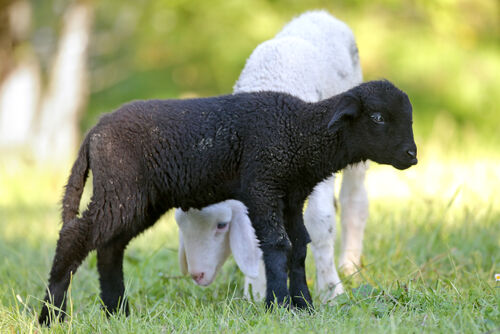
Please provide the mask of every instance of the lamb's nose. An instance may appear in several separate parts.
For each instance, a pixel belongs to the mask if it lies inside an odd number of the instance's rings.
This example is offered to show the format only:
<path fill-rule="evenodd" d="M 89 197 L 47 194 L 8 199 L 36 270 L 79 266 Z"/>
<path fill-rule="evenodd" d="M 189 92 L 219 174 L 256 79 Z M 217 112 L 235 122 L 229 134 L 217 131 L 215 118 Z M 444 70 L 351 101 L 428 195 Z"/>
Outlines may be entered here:
<path fill-rule="evenodd" d="M 407 154 L 413 158 L 416 158 L 416 152 L 412 150 L 409 150 L 408 149 Z"/>
<path fill-rule="evenodd" d="M 204 277 L 204 272 L 199 272 L 201 273 L 195 273 L 191 275 L 192 279 L 197 283 L 201 283 L 200 282 Z"/>

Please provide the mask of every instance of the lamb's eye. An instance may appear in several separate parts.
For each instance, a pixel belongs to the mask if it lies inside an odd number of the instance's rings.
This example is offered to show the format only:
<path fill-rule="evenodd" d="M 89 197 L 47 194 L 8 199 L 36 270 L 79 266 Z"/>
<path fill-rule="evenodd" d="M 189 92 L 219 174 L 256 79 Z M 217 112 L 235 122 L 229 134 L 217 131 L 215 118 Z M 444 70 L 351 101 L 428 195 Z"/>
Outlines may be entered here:
<path fill-rule="evenodd" d="M 219 222 L 217 225 L 217 230 L 223 230 L 227 227 L 228 223 L 226 222 Z"/>
<path fill-rule="evenodd" d="M 385 121 L 383 117 L 380 113 L 374 113 L 370 115 L 371 119 L 376 123 L 380 124 L 384 124 Z"/>

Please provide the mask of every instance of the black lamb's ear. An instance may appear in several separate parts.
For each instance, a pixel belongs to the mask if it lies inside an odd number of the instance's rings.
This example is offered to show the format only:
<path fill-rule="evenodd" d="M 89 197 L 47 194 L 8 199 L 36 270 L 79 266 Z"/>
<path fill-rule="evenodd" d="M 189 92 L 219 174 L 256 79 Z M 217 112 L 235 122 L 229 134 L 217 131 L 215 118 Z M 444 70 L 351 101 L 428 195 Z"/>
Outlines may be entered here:
<path fill-rule="evenodd" d="M 340 126 L 341 120 L 345 120 L 347 118 L 354 118 L 360 114 L 361 108 L 361 104 L 359 98 L 353 94 L 349 93 L 344 93 L 340 99 L 334 107 L 334 114 L 332 118 L 328 124 L 328 129 L 331 131 L 336 131 Z"/>

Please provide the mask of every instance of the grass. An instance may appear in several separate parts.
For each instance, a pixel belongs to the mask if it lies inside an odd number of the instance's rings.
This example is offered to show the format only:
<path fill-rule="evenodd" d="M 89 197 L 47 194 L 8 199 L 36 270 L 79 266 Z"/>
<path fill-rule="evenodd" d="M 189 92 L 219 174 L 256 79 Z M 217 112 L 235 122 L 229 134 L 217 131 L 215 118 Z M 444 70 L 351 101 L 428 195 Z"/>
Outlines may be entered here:
<path fill-rule="evenodd" d="M 500 332 L 500 283 L 495 282 L 494 274 L 500 272 L 500 199 L 495 195 L 500 186 L 499 156 L 495 152 L 480 154 L 472 146 L 442 153 L 439 146 L 422 143 L 419 166 L 403 172 L 384 166 L 371 165 L 367 181 L 371 200 L 370 217 L 365 236 L 363 265 L 357 275 L 343 278 L 348 292 L 327 305 L 321 305 L 315 295 L 316 310 L 312 313 L 278 310 L 273 313 L 265 312 L 263 303 L 242 300 L 242 275 L 232 260 L 226 264 L 217 280 L 208 288 L 200 288 L 181 275 L 177 262 L 177 228 L 169 212 L 154 227 L 134 240 L 127 250 L 125 264 L 127 293 L 131 307 L 131 315 L 127 318 L 119 316 L 107 319 L 100 309 L 95 253 L 91 254 L 76 273 L 71 286 L 66 321 L 49 329 L 39 327 L 36 321 L 60 226 L 59 203 L 68 168 L 54 171 L 36 167 L 25 161 L 13 160 L 0 160 L 0 332 L 106 333 L 235 332 L 281 332 L 402 333 L 425 332 L 491 333 Z M 309 253 L 307 264 L 310 289 L 314 290 L 314 264 Z"/>

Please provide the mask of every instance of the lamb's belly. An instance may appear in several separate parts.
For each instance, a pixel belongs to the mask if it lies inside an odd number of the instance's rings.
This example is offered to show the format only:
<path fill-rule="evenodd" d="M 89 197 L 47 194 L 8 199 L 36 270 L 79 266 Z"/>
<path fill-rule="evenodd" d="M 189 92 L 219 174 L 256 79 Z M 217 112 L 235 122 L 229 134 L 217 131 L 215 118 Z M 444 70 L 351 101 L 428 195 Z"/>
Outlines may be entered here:
<path fill-rule="evenodd" d="M 214 181 L 216 182 L 206 182 L 193 185 L 177 198 L 178 202 L 177 206 L 182 208 L 184 210 L 191 208 L 201 209 L 206 206 L 220 202 L 234 197 L 234 193 L 238 190 L 231 186 L 236 183 L 233 182 L 219 181 L 221 182 Z"/>

